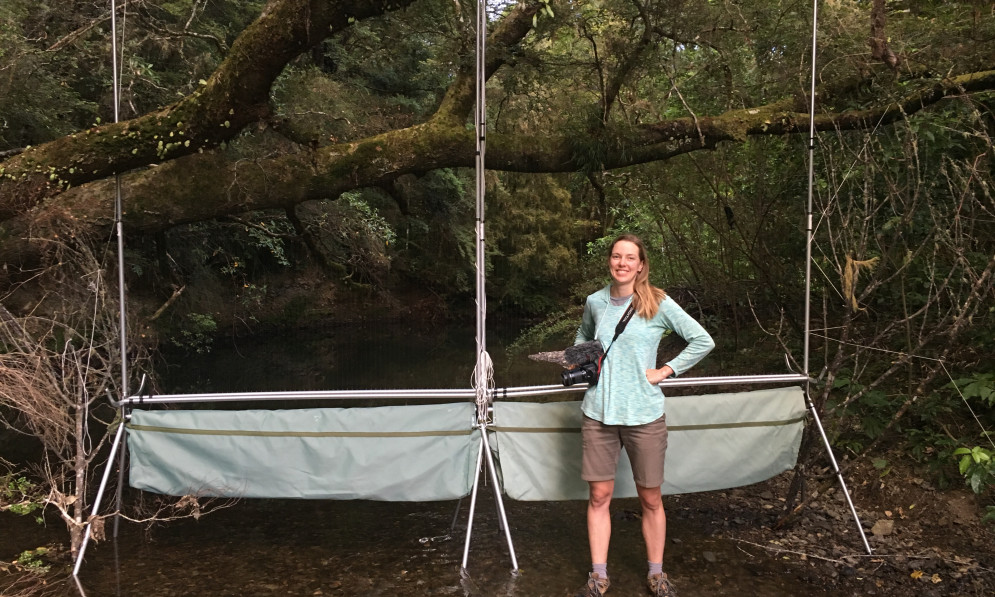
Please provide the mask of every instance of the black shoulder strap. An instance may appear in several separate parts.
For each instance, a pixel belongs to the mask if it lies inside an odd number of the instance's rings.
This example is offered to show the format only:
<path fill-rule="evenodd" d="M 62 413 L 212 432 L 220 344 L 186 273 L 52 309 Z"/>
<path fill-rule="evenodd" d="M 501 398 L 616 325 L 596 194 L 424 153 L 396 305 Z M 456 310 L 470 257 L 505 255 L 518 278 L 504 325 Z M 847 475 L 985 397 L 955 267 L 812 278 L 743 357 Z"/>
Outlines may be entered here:
<path fill-rule="evenodd" d="M 630 302 L 628 307 L 620 319 L 615 329 L 615 333 L 610 344 L 604 352 L 600 360 L 603 361 L 611 347 L 612 347 L 615 341 L 623 331 L 635 313 L 635 309 L 633 303 Z"/>
<path fill-rule="evenodd" d="M 622 333 L 635 312 L 634 304 L 630 302 L 629 306 L 620 319 L 616 327 L 612 342 Z"/>

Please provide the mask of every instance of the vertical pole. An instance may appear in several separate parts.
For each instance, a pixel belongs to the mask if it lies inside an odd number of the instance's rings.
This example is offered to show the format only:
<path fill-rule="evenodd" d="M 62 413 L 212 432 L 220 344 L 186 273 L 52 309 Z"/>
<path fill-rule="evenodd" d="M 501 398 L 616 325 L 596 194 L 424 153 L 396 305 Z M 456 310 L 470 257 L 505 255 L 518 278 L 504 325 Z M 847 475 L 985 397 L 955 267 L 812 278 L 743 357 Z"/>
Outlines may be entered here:
<path fill-rule="evenodd" d="M 123 224 L 123 203 L 121 193 L 121 186 L 120 173 L 115 173 L 115 226 L 117 238 L 119 301 L 119 336 L 121 356 L 121 397 L 129 396 L 128 387 L 128 371 L 127 354 L 125 274 Z M 114 123 L 119 122 L 120 83 L 117 50 L 116 1 L 111 0 L 112 44 L 112 56 L 114 111 Z"/>
<path fill-rule="evenodd" d="M 813 0 L 813 19 L 811 55 L 810 118 L 808 153 L 808 189 L 806 211 L 806 243 L 803 360 L 805 383 L 805 395 L 807 406 L 810 411 L 847 502 L 868 555 L 872 553 L 860 520 L 824 429 L 811 396 L 810 356 L 811 316 L 811 297 L 812 247 L 814 235 L 813 221 L 814 165 L 815 135 L 817 36 L 818 26 L 818 0 Z"/>
<path fill-rule="evenodd" d="M 476 18 L 476 65 L 475 89 L 476 93 L 475 110 L 475 189 L 476 211 L 475 233 L 476 299 L 477 303 L 476 324 L 476 363 L 473 379 L 475 390 L 476 422 L 481 434 L 481 441 L 472 493 L 462 570 L 465 575 L 477 493 L 484 455 L 493 481 L 500 525 L 506 536 L 513 566 L 512 574 L 518 574 L 518 566 L 508 526 L 496 470 L 487 438 L 487 429 L 490 421 L 492 396 L 491 391 L 493 367 L 486 349 L 485 220 L 486 118 L 486 60 L 487 0 L 478 0 Z"/>
<path fill-rule="evenodd" d="M 123 206 L 120 173 L 115 173 L 115 224 L 117 240 L 119 308 L 119 328 L 121 391 L 121 397 L 128 397 L 128 364 L 125 277 L 123 222 Z M 120 87 L 120 66 L 118 61 L 116 5 L 116 0 L 111 0 L 113 104 L 114 122 L 119 123 Z M 116 491 L 115 510 L 119 512 L 121 507 L 126 451 L 126 447 L 121 450 L 118 465 L 118 485 Z M 118 537 L 120 517 L 114 516 L 113 536 Z M 119 416 L 123 425 L 126 415 L 125 407 L 121 406 Z"/>
<path fill-rule="evenodd" d="M 813 226 L 814 153 L 815 145 L 815 116 L 817 40 L 818 18 L 818 0 L 813 0 L 813 20 L 811 58 L 810 119 L 808 150 L 808 185 L 806 211 L 806 248 L 805 271 L 804 330 L 803 347 L 803 374 L 810 379 L 809 364 L 810 357 L 811 279 L 812 246 L 814 233 Z"/>
<path fill-rule="evenodd" d="M 476 235 L 475 246 L 477 318 L 476 323 L 477 359 L 476 386 L 479 392 L 488 386 L 484 378 L 484 369 L 481 365 L 486 348 L 485 232 L 485 179 L 486 121 L 485 88 L 486 79 L 485 66 L 486 14 L 486 0 L 478 0 L 477 6 L 476 39 L 476 96 L 475 119 L 475 144 L 476 148 L 475 163 Z M 482 407 L 478 397 L 478 419 L 482 421 L 486 420 L 486 406 Z"/>

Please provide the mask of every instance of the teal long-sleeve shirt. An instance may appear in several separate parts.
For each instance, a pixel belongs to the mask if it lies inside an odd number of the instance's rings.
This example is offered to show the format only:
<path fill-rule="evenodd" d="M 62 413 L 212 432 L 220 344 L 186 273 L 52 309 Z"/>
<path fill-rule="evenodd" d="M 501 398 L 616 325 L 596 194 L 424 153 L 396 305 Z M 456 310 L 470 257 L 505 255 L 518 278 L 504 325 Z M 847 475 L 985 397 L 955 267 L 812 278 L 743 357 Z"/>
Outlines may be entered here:
<path fill-rule="evenodd" d="M 646 377 L 646 369 L 656 369 L 657 350 L 663 334 L 671 329 L 689 343 L 684 350 L 667 364 L 679 375 L 685 372 L 708 354 L 714 347 L 714 342 L 706 330 L 680 307 L 671 297 L 667 296 L 661 301 L 657 314 L 651 319 L 647 320 L 637 315 L 633 316 L 604 359 L 598 382 L 587 389 L 582 404 L 582 410 L 586 416 L 609 425 L 640 425 L 654 421 L 664 414 L 664 396 L 660 387 L 649 382 Z M 606 287 L 587 297 L 581 325 L 576 336 L 576 344 L 598 339 L 607 350 L 617 324 L 629 304 L 615 306 L 610 303 L 610 287 Z"/>

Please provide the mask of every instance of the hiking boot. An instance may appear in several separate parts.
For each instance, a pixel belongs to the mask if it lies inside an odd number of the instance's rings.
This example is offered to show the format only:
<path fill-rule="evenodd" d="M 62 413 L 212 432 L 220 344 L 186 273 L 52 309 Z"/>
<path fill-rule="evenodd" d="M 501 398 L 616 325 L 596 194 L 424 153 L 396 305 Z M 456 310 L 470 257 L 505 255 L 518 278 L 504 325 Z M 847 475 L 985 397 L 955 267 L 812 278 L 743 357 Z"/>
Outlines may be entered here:
<path fill-rule="evenodd" d="M 666 573 L 650 575 L 647 580 L 649 590 L 651 595 L 655 597 L 677 597 L 677 592 L 673 585 L 670 581 Z"/>
<path fill-rule="evenodd" d="M 589 573 L 589 578 L 586 584 L 578 590 L 575 597 L 602 597 L 610 586 L 610 582 L 608 578 L 600 578 L 598 573 Z"/>

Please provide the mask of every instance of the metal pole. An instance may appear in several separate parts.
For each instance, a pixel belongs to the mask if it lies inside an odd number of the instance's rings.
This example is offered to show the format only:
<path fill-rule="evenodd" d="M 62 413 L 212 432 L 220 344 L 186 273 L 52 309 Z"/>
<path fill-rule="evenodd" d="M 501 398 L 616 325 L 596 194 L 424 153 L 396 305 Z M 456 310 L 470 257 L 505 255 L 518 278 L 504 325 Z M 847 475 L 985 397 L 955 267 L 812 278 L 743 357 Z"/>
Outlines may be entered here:
<path fill-rule="evenodd" d="M 124 275 L 125 265 L 124 260 L 123 213 L 123 204 L 121 196 L 121 177 L 116 172 L 115 176 L 116 194 L 115 205 L 117 234 L 119 302 L 120 349 L 121 353 L 121 380 L 122 396 L 127 396 L 129 392 L 128 385 L 128 367 L 126 323 L 126 297 Z M 118 482 L 115 495 L 115 512 L 121 512 L 125 467 L 126 463 L 127 443 L 122 446 L 118 461 Z M 118 537 L 119 532 L 120 516 L 115 515 L 113 527 L 113 537 Z M 126 407 L 122 406 L 119 411 L 119 416 L 122 422 L 126 420 L 128 412 Z"/>
<path fill-rule="evenodd" d="M 112 40 L 112 86 L 114 123 L 118 123 L 119 119 L 120 87 L 119 80 L 119 71 L 117 55 L 117 32 L 116 9 L 116 0 L 110 0 L 111 10 Z"/>
<path fill-rule="evenodd" d="M 117 237 L 119 297 L 119 313 L 121 364 L 121 396 L 128 396 L 128 380 L 126 322 L 124 265 L 123 210 L 123 205 L 121 195 L 121 188 L 120 173 L 115 173 L 115 226 Z M 114 110 L 114 123 L 119 122 L 119 91 L 120 83 L 118 73 L 117 47 L 116 0 L 111 0 L 112 48 L 112 58 Z"/>
<path fill-rule="evenodd" d="M 487 433 L 493 396 L 490 392 L 493 366 L 486 349 L 486 295 L 485 272 L 485 207 L 486 93 L 486 62 L 485 55 L 487 24 L 486 0 L 477 0 L 476 26 L 475 129 L 475 192 L 476 214 L 475 237 L 476 297 L 477 304 L 476 325 L 477 358 L 473 374 L 477 422 L 481 435 L 481 454 L 478 454 L 477 469 L 473 487 L 462 570 L 466 570 L 478 483 L 481 472 L 482 454 L 486 454 L 488 467 L 492 476 L 500 523 L 505 532 L 512 560 L 514 575 L 519 571 L 509 531 L 497 474 L 488 444 Z"/>
<path fill-rule="evenodd" d="M 856 523 L 857 528 L 868 555 L 872 555 L 873 551 L 869 544 L 862 526 L 861 521 L 853 503 L 845 481 L 833 453 L 832 449 L 812 400 L 806 391 L 806 401 L 814 421 L 819 432 L 834 470 L 836 476 L 846 498 L 851 513 Z"/>
<path fill-rule="evenodd" d="M 111 451 L 94 503 L 91 513 L 91 517 L 97 515 L 112 467 L 113 462 L 125 430 L 125 420 L 121 418 L 112 446 Z M 91 534 L 92 526 L 87 522 L 86 529 L 72 574 L 77 577 Z"/>
<path fill-rule="evenodd" d="M 818 26 L 818 0 L 813 0 L 813 17 L 811 59 L 810 116 L 810 125 L 808 151 L 808 188 L 806 212 L 806 249 L 805 282 L 804 341 L 803 353 L 806 403 L 810 411 L 847 502 L 868 555 L 872 553 L 860 520 L 824 429 L 811 395 L 811 381 L 809 373 L 811 322 L 811 279 L 812 247 L 814 234 L 813 223 L 814 166 L 815 134 L 817 36 Z"/>
<path fill-rule="evenodd" d="M 499 526 L 503 529 L 508 547 L 512 564 L 512 574 L 518 575 L 519 571 L 516 555 L 501 494 L 501 487 L 487 437 L 487 431 L 486 426 L 481 426 L 481 434 L 483 451 L 486 457 L 488 468 L 490 472 L 495 494 L 499 518 Z"/>
<path fill-rule="evenodd" d="M 119 332 L 120 354 L 121 396 L 128 396 L 128 360 L 126 306 L 123 218 L 123 204 L 121 192 L 121 180 L 120 173 L 115 173 L 115 225 L 117 237 L 118 276 L 119 298 Z M 111 0 L 112 48 L 113 107 L 115 124 L 119 122 L 120 85 L 117 38 L 116 0 Z M 115 511 L 120 512 L 121 506 L 126 448 L 120 452 L 118 483 L 116 492 Z M 119 529 L 119 516 L 114 517 L 113 536 L 117 538 Z M 123 423 L 127 414 L 125 408 L 121 407 L 120 416 Z"/>
<path fill-rule="evenodd" d="M 486 353 L 486 296 L 485 273 L 485 180 L 486 120 L 485 88 L 486 0 L 478 0 L 477 5 L 476 37 L 475 118 L 475 213 L 476 217 L 475 234 L 476 302 L 477 300 L 476 329 L 477 356 L 475 371 L 475 387 L 477 391 L 478 419 L 483 422 L 486 418 L 487 402 L 485 394 L 488 384 L 487 378 L 489 358 Z"/>
<path fill-rule="evenodd" d="M 291 391 L 287 392 L 243 392 L 188 394 L 132 395 L 120 401 L 110 400 L 113 406 L 147 406 L 157 404 L 184 404 L 217 402 L 286 401 L 321 400 L 430 400 L 443 399 L 458 400 L 473 399 L 476 395 L 475 389 L 436 389 Z M 804 383 L 809 379 L 801 374 L 787 374 L 669 378 L 659 383 L 660 387 L 698 387 L 716 385 L 758 385 Z M 493 393 L 503 398 L 516 398 L 567 393 L 580 393 L 587 389 L 586 383 L 563 387 L 559 384 L 497 388 Z"/>
<path fill-rule="evenodd" d="M 468 523 L 463 556 L 461 570 L 465 572 L 467 568 L 467 564 L 471 537 L 475 511 L 476 500 L 481 468 L 484 445 L 482 441 L 478 448 L 478 453 L 476 461 L 475 475 L 471 493 L 471 499 L 469 507 Z"/>
<path fill-rule="evenodd" d="M 804 321 L 803 356 L 803 372 L 805 376 L 809 377 L 811 297 L 811 271 L 813 232 L 813 204 L 814 170 L 815 128 L 816 67 L 817 50 L 818 0 L 813 0 L 813 22 L 811 56 L 810 120 L 810 125 L 808 149 L 808 185 L 806 211 L 806 243 Z"/>

